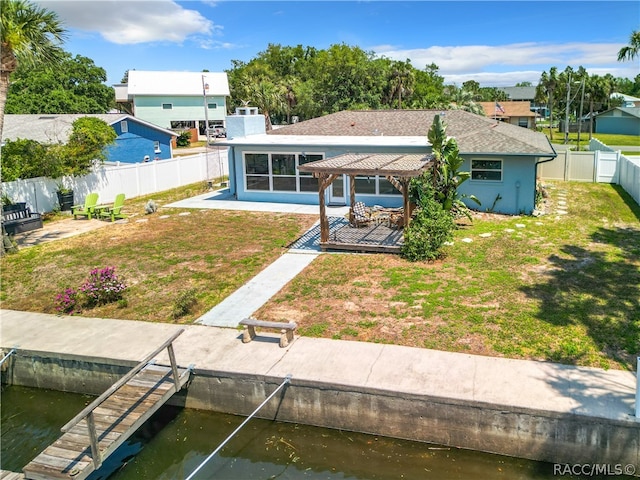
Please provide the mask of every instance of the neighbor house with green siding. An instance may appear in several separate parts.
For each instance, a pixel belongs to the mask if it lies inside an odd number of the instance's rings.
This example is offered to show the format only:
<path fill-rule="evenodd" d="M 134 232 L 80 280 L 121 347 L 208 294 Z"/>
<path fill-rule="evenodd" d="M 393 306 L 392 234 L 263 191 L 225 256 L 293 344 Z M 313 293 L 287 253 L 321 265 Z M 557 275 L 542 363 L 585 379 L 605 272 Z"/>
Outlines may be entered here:
<path fill-rule="evenodd" d="M 226 107 L 226 99 L 230 94 L 227 73 L 211 72 L 151 71 L 130 70 L 128 74 L 128 83 L 114 86 L 116 93 L 116 101 L 120 104 L 127 104 L 135 117 L 167 129 L 175 131 L 196 130 L 199 139 L 204 140 L 206 133 L 206 120 L 208 120 L 210 132 L 225 127 Z"/>

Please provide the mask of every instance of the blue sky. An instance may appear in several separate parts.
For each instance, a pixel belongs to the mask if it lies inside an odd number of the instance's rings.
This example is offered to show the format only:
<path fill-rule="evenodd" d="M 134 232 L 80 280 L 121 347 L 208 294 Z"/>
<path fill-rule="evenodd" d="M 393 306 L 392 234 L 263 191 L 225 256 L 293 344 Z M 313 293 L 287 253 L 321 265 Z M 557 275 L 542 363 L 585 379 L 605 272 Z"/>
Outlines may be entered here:
<path fill-rule="evenodd" d="M 279 1 L 193 1 L 151 0 L 130 1 L 72 0 L 41 0 L 34 2 L 56 12 L 70 34 L 64 46 L 67 51 L 89 57 L 107 72 L 108 84 L 118 83 L 126 70 L 223 71 L 232 67 L 232 60 L 249 61 L 271 43 L 287 46 L 301 45 L 324 49 L 333 44 L 345 43 L 396 60 L 410 59 L 416 69 L 435 62 L 446 83 L 460 85 L 467 80 L 476 80 L 483 86 L 508 86 L 525 80 L 537 84 L 541 73 L 555 66 L 559 68 L 584 66 L 591 74 L 606 74 L 633 79 L 640 71 L 638 62 L 616 62 L 618 49 L 628 44 L 631 32 L 640 28 L 640 2 L 636 1 L 467 1 Z"/>

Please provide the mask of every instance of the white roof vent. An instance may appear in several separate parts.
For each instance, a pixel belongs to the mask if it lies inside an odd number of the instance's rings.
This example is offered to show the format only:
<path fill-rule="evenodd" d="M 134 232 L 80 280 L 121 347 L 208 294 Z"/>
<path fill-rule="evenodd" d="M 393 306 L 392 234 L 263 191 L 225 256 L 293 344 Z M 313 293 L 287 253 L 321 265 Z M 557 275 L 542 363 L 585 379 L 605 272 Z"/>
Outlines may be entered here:
<path fill-rule="evenodd" d="M 250 107 L 245 106 L 241 107 L 237 107 L 236 110 L 236 115 L 258 115 L 258 108 L 256 107 Z"/>

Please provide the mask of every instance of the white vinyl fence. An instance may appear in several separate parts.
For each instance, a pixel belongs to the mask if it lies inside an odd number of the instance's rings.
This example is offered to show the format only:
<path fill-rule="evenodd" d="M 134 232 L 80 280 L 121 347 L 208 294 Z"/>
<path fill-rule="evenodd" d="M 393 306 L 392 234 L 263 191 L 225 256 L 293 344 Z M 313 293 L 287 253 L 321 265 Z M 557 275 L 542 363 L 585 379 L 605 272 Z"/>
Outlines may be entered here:
<path fill-rule="evenodd" d="M 112 166 L 105 165 L 97 168 L 87 176 L 63 178 L 63 183 L 74 191 L 74 203 L 81 204 L 88 193 L 95 192 L 99 193 L 99 203 L 108 203 L 113 202 L 117 194 L 122 193 L 128 198 L 151 194 L 202 181 L 209 181 L 228 174 L 227 148 L 220 148 L 207 153 L 150 162 Z M 39 177 L 30 179 L 2 183 L 2 192 L 15 202 L 25 202 L 33 211 L 41 213 L 52 211 L 59 207 L 56 193 L 57 187 L 56 181 L 49 178 Z"/>
<path fill-rule="evenodd" d="M 589 146 L 590 151 L 583 151 L 575 152 L 570 150 L 558 152 L 558 156 L 553 161 L 540 164 L 538 174 L 540 178 L 548 180 L 581 181 L 587 182 L 610 183 L 618 184 L 634 198 L 636 202 L 640 205 L 640 162 L 622 155 L 620 151 L 615 151 L 596 139 L 592 139 Z"/>

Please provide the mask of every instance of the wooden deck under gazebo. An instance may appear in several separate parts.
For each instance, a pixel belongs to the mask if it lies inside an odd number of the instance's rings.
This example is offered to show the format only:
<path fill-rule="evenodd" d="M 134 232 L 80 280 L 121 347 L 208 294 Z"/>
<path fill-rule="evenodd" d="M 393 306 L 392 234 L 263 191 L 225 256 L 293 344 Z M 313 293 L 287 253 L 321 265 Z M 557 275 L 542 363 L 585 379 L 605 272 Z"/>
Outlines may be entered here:
<path fill-rule="evenodd" d="M 353 227 L 353 234 L 331 235 L 330 231 L 325 202 L 325 191 L 338 176 L 347 174 L 350 178 L 350 205 L 352 210 L 356 202 L 355 176 L 383 176 L 403 195 L 403 209 L 405 213 L 400 228 L 406 227 L 410 222 L 409 214 L 409 185 L 411 178 L 419 176 L 433 165 L 433 154 L 357 154 L 349 153 L 305 164 L 298 166 L 299 171 L 312 173 L 318 180 L 320 219 L 320 248 L 325 249 L 353 249 L 359 251 L 396 251 L 396 249 L 381 248 L 380 240 L 376 240 L 376 236 L 357 235 L 358 228 Z M 357 242 L 348 241 L 355 236 L 359 237 Z M 350 221 L 353 214 L 351 209 L 350 214 Z M 387 228 L 379 225 L 375 227 Z"/>

